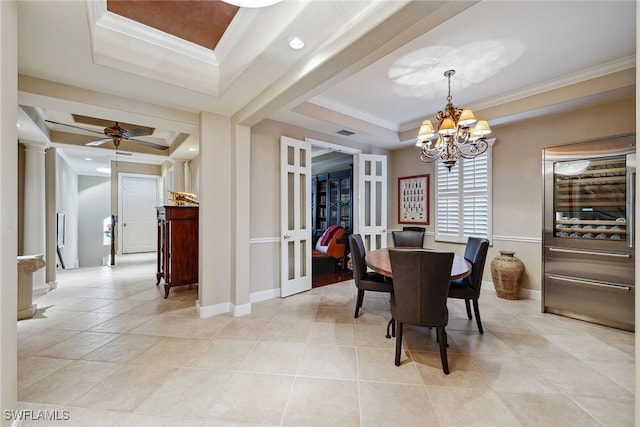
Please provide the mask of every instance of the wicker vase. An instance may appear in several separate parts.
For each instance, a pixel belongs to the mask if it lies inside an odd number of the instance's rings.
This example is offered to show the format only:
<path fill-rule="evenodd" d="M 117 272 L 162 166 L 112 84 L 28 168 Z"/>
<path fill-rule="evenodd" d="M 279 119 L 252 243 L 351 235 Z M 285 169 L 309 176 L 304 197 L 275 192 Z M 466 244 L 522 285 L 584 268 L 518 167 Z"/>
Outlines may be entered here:
<path fill-rule="evenodd" d="M 514 300 L 519 299 L 521 283 L 521 279 L 525 269 L 524 265 L 520 259 L 514 256 L 515 252 L 511 251 L 500 251 L 500 255 L 496 256 L 491 263 L 491 273 L 494 286 L 498 297 L 505 299 Z"/>

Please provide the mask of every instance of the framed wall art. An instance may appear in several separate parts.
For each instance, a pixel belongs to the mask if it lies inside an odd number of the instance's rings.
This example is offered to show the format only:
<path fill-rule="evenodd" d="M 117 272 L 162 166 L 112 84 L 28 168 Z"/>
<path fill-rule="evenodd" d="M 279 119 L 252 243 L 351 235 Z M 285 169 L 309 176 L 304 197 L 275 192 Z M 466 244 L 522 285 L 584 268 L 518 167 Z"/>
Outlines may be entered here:
<path fill-rule="evenodd" d="M 398 178 L 398 222 L 401 224 L 429 224 L 429 174 L 424 175 L 402 177 Z"/>

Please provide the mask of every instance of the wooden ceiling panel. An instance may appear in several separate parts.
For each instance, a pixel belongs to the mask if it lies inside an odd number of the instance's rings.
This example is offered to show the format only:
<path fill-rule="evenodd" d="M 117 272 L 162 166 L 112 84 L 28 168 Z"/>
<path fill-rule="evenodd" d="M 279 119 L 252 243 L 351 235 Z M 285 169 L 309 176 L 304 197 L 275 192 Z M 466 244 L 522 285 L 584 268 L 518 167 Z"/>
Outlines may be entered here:
<path fill-rule="evenodd" d="M 239 7 L 217 0 L 107 0 L 107 10 L 111 12 L 204 47 L 213 50 L 216 46 L 239 9 Z"/>

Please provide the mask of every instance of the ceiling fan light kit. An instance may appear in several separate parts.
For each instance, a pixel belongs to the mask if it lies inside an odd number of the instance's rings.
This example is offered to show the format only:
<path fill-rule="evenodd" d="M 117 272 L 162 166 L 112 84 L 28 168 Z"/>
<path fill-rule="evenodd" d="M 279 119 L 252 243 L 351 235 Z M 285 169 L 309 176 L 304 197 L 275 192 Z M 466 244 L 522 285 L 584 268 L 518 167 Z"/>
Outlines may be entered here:
<path fill-rule="evenodd" d="M 448 80 L 448 90 L 447 103 L 445 109 L 437 113 L 436 118 L 438 125 L 436 133 L 431 120 L 424 120 L 419 130 L 416 144 L 420 149 L 420 158 L 423 162 L 428 163 L 440 159 L 450 171 L 459 158 L 473 158 L 485 152 L 489 146 L 485 136 L 492 133 L 487 120 L 476 120 L 472 110 L 455 107 L 452 103 L 450 84 L 451 77 L 455 74 L 455 70 L 448 70 L 443 74 Z"/>

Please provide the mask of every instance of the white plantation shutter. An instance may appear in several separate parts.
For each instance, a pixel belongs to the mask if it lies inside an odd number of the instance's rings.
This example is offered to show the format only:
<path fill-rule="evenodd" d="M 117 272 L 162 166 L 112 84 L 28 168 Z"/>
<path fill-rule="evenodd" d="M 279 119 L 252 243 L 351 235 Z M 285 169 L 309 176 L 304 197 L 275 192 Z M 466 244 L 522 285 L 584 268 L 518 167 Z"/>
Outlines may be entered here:
<path fill-rule="evenodd" d="M 470 236 L 490 238 L 491 234 L 491 147 L 487 152 L 473 159 L 460 159 L 450 171 L 440 162 L 436 164 L 436 240 L 465 243 Z"/>

